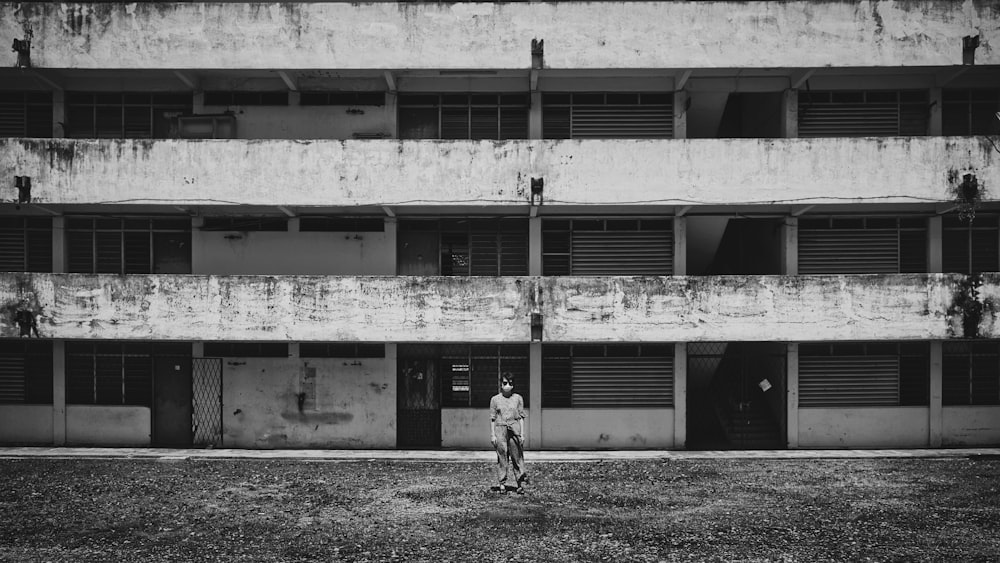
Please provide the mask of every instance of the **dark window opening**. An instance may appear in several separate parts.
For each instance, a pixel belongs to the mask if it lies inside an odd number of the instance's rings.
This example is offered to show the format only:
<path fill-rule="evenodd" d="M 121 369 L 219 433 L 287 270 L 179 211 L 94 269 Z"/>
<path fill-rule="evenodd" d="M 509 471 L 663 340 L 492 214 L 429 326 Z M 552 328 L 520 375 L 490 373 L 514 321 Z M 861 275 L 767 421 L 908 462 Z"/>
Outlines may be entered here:
<path fill-rule="evenodd" d="M 928 342 L 903 343 L 881 342 L 872 343 L 801 344 L 799 364 L 799 405 L 805 407 L 916 406 L 929 405 L 929 346 Z"/>
<path fill-rule="evenodd" d="M 0 137 L 19 137 L 48 138 L 53 136 L 53 109 L 52 94 L 48 92 L 0 92 Z"/>
<path fill-rule="evenodd" d="M 0 217 L 0 271 L 11 272 L 52 272 L 52 251 L 53 235 L 51 218 L 39 217 L 9 217 Z"/>
<path fill-rule="evenodd" d="M 384 219 L 380 217 L 316 217 L 302 216 L 300 220 L 299 230 L 303 232 L 384 232 Z"/>
<path fill-rule="evenodd" d="M 671 220 L 654 218 L 619 218 L 615 219 L 547 219 L 543 221 L 543 275 L 671 275 L 673 271 L 673 233 Z"/>
<path fill-rule="evenodd" d="M 288 105 L 288 91 L 207 91 L 204 95 L 204 105 L 209 106 L 284 106 Z"/>
<path fill-rule="evenodd" d="M 191 274 L 191 230 L 189 218 L 119 218 L 67 217 L 65 222 L 67 261 L 67 270 L 71 273 L 147 274 L 152 273 Z"/>
<path fill-rule="evenodd" d="M 300 93 L 300 105 L 329 105 L 352 106 L 385 106 L 385 93 L 380 91 L 366 92 L 346 92 L 324 91 L 305 91 Z"/>
<path fill-rule="evenodd" d="M 930 108 L 928 91 L 891 91 L 798 91 L 798 132 L 800 137 L 853 137 L 876 136 L 926 136 Z"/>
<path fill-rule="evenodd" d="M 944 342 L 943 347 L 942 401 L 944 405 L 1000 405 L 1000 343 L 995 341 L 981 342 Z"/>
<path fill-rule="evenodd" d="M 1000 110 L 1000 89 L 945 89 L 942 93 L 942 134 L 947 136 L 988 135 L 1000 135 L 1000 121 L 993 116 Z"/>
<path fill-rule="evenodd" d="M 66 136 L 72 138 L 171 138 L 177 136 L 177 116 L 192 113 L 192 97 L 190 93 L 100 93 L 66 92 Z"/>
<path fill-rule="evenodd" d="M 287 343 L 253 342 L 204 342 L 203 353 L 205 357 L 279 357 L 286 358 L 289 356 Z"/>
<path fill-rule="evenodd" d="M 399 270 L 402 275 L 488 276 L 520 276 L 528 274 L 528 229 L 527 220 L 523 218 L 465 218 L 433 220 L 401 220 L 399 227 Z"/>
<path fill-rule="evenodd" d="M 544 345 L 542 352 L 542 408 L 618 408 L 641 407 L 672 407 L 674 399 L 673 363 L 674 359 L 673 344 L 642 344 L 577 345 Z"/>
<path fill-rule="evenodd" d="M 979 215 L 971 223 L 960 219 L 954 215 L 943 216 L 942 227 L 943 270 L 947 272 L 968 274 L 986 272 L 995 272 L 1000 270 L 1000 228 L 997 216 Z"/>
<path fill-rule="evenodd" d="M 673 138 L 673 96 L 669 93 L 547 93 L 543 95 L 543 139 L 620 138 Z"/>
<path fill-rule="evenodd" d="M 53 353 L 51 341 L 28 340 L 5 340 L 0 340 L 0 404 L 53 404 Z"/>
<path fill-rule="evenodd" d="M 205 217 L 201 229 L 203 231 L 238 231 L 242 232 L 257 231 L 262 231 L 279 232 L 288 230 L 288 222 L 287 218 L 281 217 L 259 217 L 229 216 L 218 216 L 216 217 Z"/>
<path fill-rule="evenodd" d="M 529 98 L 523 94 L 450 94 L 446 95 L 400 95 L 398 102 L 398 117 L 399 135 L 401 139 L 467 139 L 471 140 L 488 139 L 500 140 L 507 139 L 526 139 L 528 135 L 528 120 Z"/>
<path fill-rule="evenodd" d="M 325 343 L 306 342 L 299 344 L 299 356 L 303 358 L 385 358 L 385 345 L 380 343 L 350 343 L 338 342 Z"/>
<path fill-rule="evenodd" d="M 927 222 L 925 217 L 908 218 L 878 217 L 829 217 L 821 218 L 800 219 L 798 233 L 799 274 L 912 273 L 927 272 Z"/>
<path fill-rule="evenodd" d="M 89 342 L 66 342 L 66 399 L 68 404 L 121 405 L 151 406 L 155 359 L 163 357 L 191 358 L 191 347 L 190 343 L 162 343 L 105 341 Z"/>

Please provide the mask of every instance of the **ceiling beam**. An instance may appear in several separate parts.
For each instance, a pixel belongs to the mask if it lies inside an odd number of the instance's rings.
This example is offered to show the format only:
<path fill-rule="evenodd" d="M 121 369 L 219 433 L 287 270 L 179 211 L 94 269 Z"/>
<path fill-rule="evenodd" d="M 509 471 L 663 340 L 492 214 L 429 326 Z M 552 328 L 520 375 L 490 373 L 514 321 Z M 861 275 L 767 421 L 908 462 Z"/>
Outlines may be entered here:
<path fill-rule="evenodd" d="M 796 209 L 791 210 L 791 216 L 796 217 L 802 215 L 815 207 L 815 205 L 806 205 Z"/>
<path fill-rule="evenodd" d="M 57 91 L 62 91 L 65 89 L 61 80 L 57 77 L 53 71 L 47 69 L 44 73 L 36 69 L 33 69 L 29 71 L 31 75 L 51 88 Z"/>
<path fill-rule="evenodd" d="M 288 75 L 286 71 L 280 70 L 277 73 L 286 85 L 290 91 L 298 91 L 298 87 L 294 80 Z"/>
<path fill-rule="evenodd" d="M 198 79 L 184 72 L 179 70 L 174 71 L 175 76 L 189 88 L 193 90 L 199 90 L 199 83 Z"/>
<path fill-rule="evenodd" d="M 388 206 L 382 206 L 382 209 L 388 217 L 392 218 L 396 217 L 395 212 Z"/>
<path fill-rule="evenodd" d="M 682 217 L 691 210 L 693 206 L 689 205 L 688 205 L 681 207 L 675 211 L 675 216 L 678 217 Z"/>
<path fill-rule="evenodd" d="M 805 70 L 794 73 L 789 77 L 790 83 L 790 89 L 797 90 L 816 73 L 816 69 L 805 69 Z"/>
<path fill-rule="evenodd" d="M 943 87 L 959 77 L 969 70 L 972 66 L 965 65 L 961 66 L 947 68 L 935 74 L 935 80 L 934 80 L 936 87 Z"/>
<path fill-rule="evenodd" d="M 691 76 L 693 71 L 689 69 L 682 72 L 680 76 L 676 81 L 674 90 L 678 91 L 683 90 Z"/>
<path fill-rule="evenodd" d="M 390 71 L 386 70 L 383 74 L 387 85 L 388 91 L 391 93 L 395 93 L 397 90 L 396 82 L 394 74 Z"/>
<path fill-rule="evenodd" d="M 538 92 L 538 82 L 539 74 L 537 69 L 531 69 L 529 74 L 530 78 L 530 92 Z"/>
<path fill-rule="evenodd" d="M 295 213 L 289 207 L 283 206 L 277 206 L 278 209 L 286 215 L 293 218 L 295 217 Z"/>

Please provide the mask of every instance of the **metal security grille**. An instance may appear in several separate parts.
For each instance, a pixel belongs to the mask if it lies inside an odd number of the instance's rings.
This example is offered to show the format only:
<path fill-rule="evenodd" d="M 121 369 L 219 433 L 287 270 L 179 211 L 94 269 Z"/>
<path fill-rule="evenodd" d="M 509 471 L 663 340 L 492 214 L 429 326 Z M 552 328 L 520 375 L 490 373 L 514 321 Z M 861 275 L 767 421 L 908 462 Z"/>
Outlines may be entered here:
<path fill-rule="evenodd" d="M 942 399 L 944 405 L 1000 405 L 1000 343 L 995 342 L 945 342 L 943 346 L 943 356 Z"/>
<path fill-rule="evenodd" d="M 804 407 L 887 406 L 927 405 L 929 397 L 929 349 L 927 343 L 869 343 L 865 344 L 803 344 L 800 348 L 799 371 L 799 404 Z"/>
<path fill-rule="evenodd" d="M 19 272 L 52 272 L 52 222 L 50 218 L 38 217 L 2 217 L 0 221 L 0 271 Z"/>
<path fill-rule="evenodd" d="M 0 137 L 22 137 L 45 138 L 52 137 L 53 113 L 52 94 L 48 92 L 0 92 Z"/>
<path fill-rule="evenodd" d="M 612 275 L 671 275 L 673 268 L 673 234 L 671 221 L 660 219 L 565 219 L 543 221 L 543 275 L 570 275 L 589 276 Z"/>
<path fill-rule="evenodd" d="M 945 272 L 963 273 L 968 274 L 986 272 L 995 272 L 1000 270 L 1000 230 L 997 217 L 977 215 L 971 223 L 962 220 L 954 216 L 943 217 L 943 266 Z"/>
<path fill-rule="evenodd" d="M 799 220 L 798 265 L 800 274 L 906 273 L 926 271 L 927 243 L 926 219 L 922 218 L 828 218 Z"/>
<path fill-rule="evenodd" d="M 223 379 L 222 358 L 192 358 L 192 426 L 193 444 L 201 446 L 222 446 L 222 385 Z"/>
<path fill-rule="evenodd" d="M 673 405 L 673 364 L 672 345 L 659 345 L 655 344 L 627 345 L 546 345 L 543 349 L 543 407 L 599 408 L 604 407 L 668 407 Z"/>
<path fill-rule="evenodd" d="M 548 139 L 625 138 L 673 138 L 673 100 L 671 94 L 659 93 L 546 93 L 543 98 L 543 137 Z"/>
<path fill-rule="evenodd" d="M 827 91 L 823 92 L 799 92 L 798 115 L 799 137 L 846 137 L 914 135 L 926 135 L 929 107 L 927 91 Z"/>
<path fill-rule="evenodd" d="M 528 118 L 529 100 L 526 94 L 435 94 L 431 95 L 401 95 L 398 100 L 399 124 L 399 136 L 403 139 L 429 138 L 434 139 L 526 139 L 528 135 Z"/>

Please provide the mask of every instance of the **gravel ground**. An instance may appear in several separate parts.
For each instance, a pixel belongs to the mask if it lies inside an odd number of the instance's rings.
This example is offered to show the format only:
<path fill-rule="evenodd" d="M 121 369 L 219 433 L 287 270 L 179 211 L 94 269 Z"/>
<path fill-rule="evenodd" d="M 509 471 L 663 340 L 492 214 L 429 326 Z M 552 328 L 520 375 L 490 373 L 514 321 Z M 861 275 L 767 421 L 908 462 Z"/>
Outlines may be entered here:
<path fill-rule="evenodd" d="M 488 488 L 493 466 L 481 463 L 264 461 L 260 460 L 0 460 L 0 561 L 543 561 L 880 561 L 897 560 L 1000 561 L 1000 459 L 943 459 L 633 461 L 585 463 L 539 463 L 529 466 L 533 480 L 526 495 L 491 493 Z"/>

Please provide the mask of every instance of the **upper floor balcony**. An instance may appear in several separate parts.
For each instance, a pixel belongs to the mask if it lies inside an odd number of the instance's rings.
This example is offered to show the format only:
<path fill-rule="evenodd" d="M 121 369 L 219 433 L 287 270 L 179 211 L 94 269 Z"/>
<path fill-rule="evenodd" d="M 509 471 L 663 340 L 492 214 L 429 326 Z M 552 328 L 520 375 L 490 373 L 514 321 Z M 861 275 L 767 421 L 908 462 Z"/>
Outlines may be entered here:
<path fill-rule="evenodd" d="M 949 66 L 963 64 L 963 37 L 979 37 L 975 64 L 1000 64 L 1000 24 L 993 1 L 979 0 L 960 3 L 939 1 L 901 2 L 878 0 L 864 3 L 833 1 L 751 2 L 712 2 L 372 3 L 173 3 L 94 4 L 0 3 L 0 37 L 22 39 L 31 28 L 31 66 L 38 68 L 276 69 L 290 67 L 300 69 L 532 69 L 532 40 L 545 41 L 540 66 L 545 69 L 724 68 Z"/>

